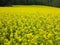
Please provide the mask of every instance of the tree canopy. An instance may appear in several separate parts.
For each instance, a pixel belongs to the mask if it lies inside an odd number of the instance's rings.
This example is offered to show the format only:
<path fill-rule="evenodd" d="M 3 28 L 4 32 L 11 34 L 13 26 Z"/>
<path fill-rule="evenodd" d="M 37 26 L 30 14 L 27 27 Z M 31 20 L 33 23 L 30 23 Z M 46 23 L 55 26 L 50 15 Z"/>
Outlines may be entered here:
<path fill-rule="evenodd" d="M 60 7 L 60 0 L 0 0 L 0 6 L 4 6 L 15 5 L 45 5 L 56 6 Z"/>

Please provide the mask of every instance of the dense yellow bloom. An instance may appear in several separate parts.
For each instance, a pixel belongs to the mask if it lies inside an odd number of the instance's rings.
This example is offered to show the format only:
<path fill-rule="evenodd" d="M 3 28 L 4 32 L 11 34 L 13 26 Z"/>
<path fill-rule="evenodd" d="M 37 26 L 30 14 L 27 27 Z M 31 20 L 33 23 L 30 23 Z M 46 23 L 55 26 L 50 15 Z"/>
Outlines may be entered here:
<path fill-rule="evenodd" d="M 59 8 L 55 8 L 42 6 L 28 6 L 30 7 L 26 6 L 20 6 L 18 7 L 0 7 L 0 45 L 60 45 L 60 9 Z"/>
<path fill-rule="evenodd" d="M 28 37 L 26 38 L 30 38 L 33 37 L 32 33 L 30 33 L 26 35 Z"/>

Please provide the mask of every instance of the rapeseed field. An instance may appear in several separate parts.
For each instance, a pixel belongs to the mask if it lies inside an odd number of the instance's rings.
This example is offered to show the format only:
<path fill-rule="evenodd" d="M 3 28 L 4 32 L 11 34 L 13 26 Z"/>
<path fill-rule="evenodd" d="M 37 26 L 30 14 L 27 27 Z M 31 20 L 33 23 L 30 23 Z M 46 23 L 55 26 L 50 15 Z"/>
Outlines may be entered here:
<path fill-rule="evenodd" d="M 57 8 L 45 6 L 15 6 L 13 7 L 0 7 L 0 45 L 60 45 L 60 8 Z"/>

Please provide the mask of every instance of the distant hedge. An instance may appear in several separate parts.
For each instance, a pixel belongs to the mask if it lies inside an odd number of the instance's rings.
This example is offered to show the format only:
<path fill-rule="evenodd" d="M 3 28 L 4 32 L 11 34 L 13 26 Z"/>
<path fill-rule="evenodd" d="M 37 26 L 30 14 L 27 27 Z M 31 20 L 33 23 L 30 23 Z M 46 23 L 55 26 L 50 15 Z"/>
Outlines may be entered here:
<path fill-rule="evenodd" d="M 0 0 L 0 6 L 4 6 L 17 5 L 47 5 L 60 7 L 60 0 Z"/>

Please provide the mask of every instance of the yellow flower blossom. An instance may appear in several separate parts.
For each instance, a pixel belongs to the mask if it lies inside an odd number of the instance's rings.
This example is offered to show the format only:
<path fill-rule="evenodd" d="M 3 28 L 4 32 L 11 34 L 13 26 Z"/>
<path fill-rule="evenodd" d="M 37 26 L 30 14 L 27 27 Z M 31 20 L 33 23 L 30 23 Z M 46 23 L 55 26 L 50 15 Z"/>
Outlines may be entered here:
<path fill-rule="evenodd" d="M 59 37 L 60 33 L 60 9 L 58 8 L 51 8 L 53 7 L 49 8 L 51 7 L 39 6 L 21 6 L 17 7 L 0 7 L 0 45 L 44 45 L 46 42 L 46 45 L 50 45 L 48 44 L 54 45 L 55 42 L 57 45 L 60 45 L 59 43 L 60 41 L 60 35 Z"/>

